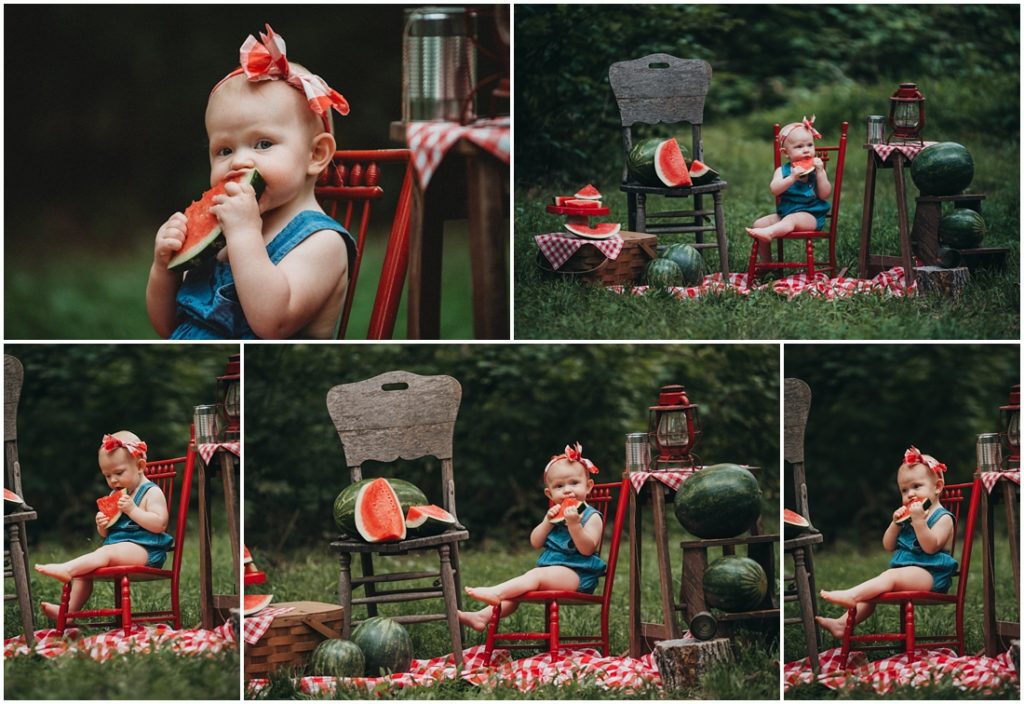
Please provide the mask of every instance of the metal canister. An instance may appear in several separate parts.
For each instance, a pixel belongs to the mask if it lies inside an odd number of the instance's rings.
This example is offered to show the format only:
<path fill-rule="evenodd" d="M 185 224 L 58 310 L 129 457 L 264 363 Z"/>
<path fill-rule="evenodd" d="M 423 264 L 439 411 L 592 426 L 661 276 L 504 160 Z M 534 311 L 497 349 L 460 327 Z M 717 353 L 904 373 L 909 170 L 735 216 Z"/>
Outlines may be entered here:
<path fill-rule="evenodd" d="M 476 54 L 476 15 L 473 10 L 462 7 L 425 7 L 406 10 L 403 43 L 403 121 L 431 120 L 469 122 L 475 118 Z"/>
<path fill-rule="evenodd" d="M 978 435 L 976 444 L 977 464 L 978 472 L 1002 471 L 1002 452 L 1000 438 L 1000 434 L 996 433 L 986 433 Z"/>
<path fill-rule="evenodd" d="M 221 441 L 221 431 L 224 427 L 223 420 L 224 411 L 221 404 L 195 406 L 193 420 L 194 426 L 195 440 L 197 444 L 215 443 Z"/>
<path fill-rule="evenodd" d="M 648 433 L 630 433 L 626 435 L 626 453 L 625 464 L 627 472 L 647 472 L 650 464 L 650 449 Z"/>
<path fill-rule="evenodd" d="M 885 142 L 885 130 L 887 119 L 884 115 L 869 115 L 867 120 L 867 144 L 879 144 Z"/>
<path fill-rule="evenodd" d="M 940 265 L 944 268 L 955 268 L 961 266 L 962 262 L 962 255 L 959 250 L 948 247 L 940 247 L 938 251 L 938 257 Z"/>

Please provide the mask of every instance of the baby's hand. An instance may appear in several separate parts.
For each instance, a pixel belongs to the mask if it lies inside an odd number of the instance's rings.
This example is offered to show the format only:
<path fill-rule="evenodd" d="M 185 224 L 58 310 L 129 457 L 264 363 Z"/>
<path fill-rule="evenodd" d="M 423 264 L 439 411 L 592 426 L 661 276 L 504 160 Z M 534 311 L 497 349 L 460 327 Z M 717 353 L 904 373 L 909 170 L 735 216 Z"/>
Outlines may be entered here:
<path fill-rule="evenodd" d="M 814 157 L 813 162 L 815 168 L 818 169 L 824 169 L 824 163 L 821 158 L 817 157 Z"/>
<path fill-rule="evenodd" d="M 107 528 L 109 522 L 107 516 L 102 512 L 97 512 L 95 519 L 97 527 L 101 529 Z"/>
<path fill-rule="evenodd" d="M 920 500 L 914 500 L 907 506 L 912 521 L 916 519 L 924 516 L 924 503 Z"/>
<path fill-rule="evenodd" d="M 126 515 L 130 515 L 131 511 L 136 507 L 131 497 L 124 493 L 119 499 L 117 505 L 119 510 Z"/>
<path fill-rule="evenodd" d="M 262 221 L 256 196 L 255 191 L 251 185 L 230 181 L 225 184 L 225 194 L 214 196 L 212 201 L 216 204 L 209 209 L 218 219 L 225 233 L 225 237 L 230 238 L 235 231 L 247 230 L 262 233 Z"/>
<path fill-rule="evenodd" d="M 559 504 L 551 506 L 545 515 L 546 520 L 549 522 L 558 514 L 561 508 Z"/>
<path fill-rule="evenodd" d="M 156 263 L 166 266 L 169 261 L 181 247 L 186 234 L 187 219 L 183 213 L 176 212 L 159 228 L 155 239 L 154 258 Z"/>
<path fill-rule="evenodd" d="M 581 517 L 577 509 L 577 505 L 566 507 L 564 514 L 567 525 L 579 525 L 581 521 Z"/>

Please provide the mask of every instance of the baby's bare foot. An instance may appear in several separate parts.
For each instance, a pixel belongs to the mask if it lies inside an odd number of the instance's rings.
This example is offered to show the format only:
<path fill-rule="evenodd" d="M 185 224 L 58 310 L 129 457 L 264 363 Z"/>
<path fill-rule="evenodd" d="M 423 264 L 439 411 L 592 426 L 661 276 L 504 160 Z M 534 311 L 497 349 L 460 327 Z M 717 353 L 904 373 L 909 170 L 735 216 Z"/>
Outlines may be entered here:
<path fill-rule="evenodd" d="M 40 606 L 43 613 L 49 620 L 56 622 L 59 611 L 59 605 L 48 602 L 41 602 Z"/>
<path fill-rule="evenodd" d="M 478 588 L 466 587 L 465 592 L 472 598 L 494 606 L 500 605 L 501 601 L 500 595 L 492 588 Z"/>
<path fill-rule="evenodd" d="M 772 238 L 771 234 L 766 231 L 762 228 L 751 228 L 749 227 L 745 229 L 747 233 L 756 239 L 762 242 L 770 242 Z"/>
<path fill-rule="evenodd" d="M 73 577 L 63 564 L 36 564 L 35 569 L 42 574 L 48 576 L 55 578 L 62 582 L 66 583 L 71 581 Z"/>
<path fill-rule="evenodd" d="M 458 616 L 460 623 L 476 631 L 481 632 L 486 629 L 490 619 L 490 609 L 484 609 L 484 610 L 473 612 L 458 611 Z"/>
<path fill-rule="evenodd" d="M 829 618 L 821 616 L 816 616 L 816 622 L 838 640 L 842 640 L 845 629 L 845 624 L 841 619 L 833 618 Z"/>
<path fill-rule="evenodd" d="M 848 608 L 852 608 L 856 606 L 857 600 L 851 594 L 849 590 L 843 590 L 831 591 L 821 590 L 820 593 L 821 598 L 832 603 Z"/>

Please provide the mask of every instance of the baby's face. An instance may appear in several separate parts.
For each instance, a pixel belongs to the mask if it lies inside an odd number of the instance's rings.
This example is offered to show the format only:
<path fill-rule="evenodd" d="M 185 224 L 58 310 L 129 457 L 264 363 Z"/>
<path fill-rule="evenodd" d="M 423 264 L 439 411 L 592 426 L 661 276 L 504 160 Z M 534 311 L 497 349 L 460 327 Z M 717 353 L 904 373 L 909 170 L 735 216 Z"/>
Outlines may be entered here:
<path fill-rule="evenodd" d="M 110 454 L 101 448 L 99 452 L 99 463 L 101 472 L 108 485 L 112 490 L 119 489 L 127 489 L 131 492 L 140 484 L 144 475 L 143 471 L 144 463 L 142 459 L 132 457 L 130 453 L 123 448 L 119 448 Z"/>
<path fill-rule="evenodd" d="M 562 460 L 549 467 L 546 476 L 546 484 L 545 495 L 553 501 L 559 502 L 567 498 L 573 498 L 583 502 L 593 485 L 586 468 L 580 463 Z"/>
<path fill-rule="evenodd" d="M 791 161 L 813 157 L 815 156 L 814 137 L 805 127 L 796 127 L 787 136 L 781 149 L 785 153 Z"/>
<path fill-rule="evenodd" d="M 316 130 L 319 119 L 310 109 L 301 92 L 282 81 L 266 81 L 253 85 L 243 77 L 237 77 L 226 82 L 211 95 L 206 112 L 206 125 L 209 141 L 210 175 L 211 187 L 227 179 L 235 179 L 254 169 L 258 169 L 266 184 L 266 190 L 260 201 L 260 212 L 268 212 L 302 194 L 308 175 L 316 176 L 311 166 L 313 139 L 322 129 Z"/>
<path fill-rule="evenodd" d="M 900 466 L 897 478 L 903 503 L 907 503 L 913 499 L 923 501 L 927 499 L 935 504 L 942 487 L 942 483 L 933 470 L 923 464 L 908 465 Z"/>

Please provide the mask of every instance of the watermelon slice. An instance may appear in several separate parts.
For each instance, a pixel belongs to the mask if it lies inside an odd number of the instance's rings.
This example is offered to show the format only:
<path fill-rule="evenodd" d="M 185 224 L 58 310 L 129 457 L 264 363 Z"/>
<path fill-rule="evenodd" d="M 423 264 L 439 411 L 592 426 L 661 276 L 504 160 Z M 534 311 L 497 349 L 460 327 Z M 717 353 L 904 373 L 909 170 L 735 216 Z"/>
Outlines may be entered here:
<path fill-rule="evenodd" d="M 253 559 L 248 547 L 243 545 L 243 564 L 246 565 L 252 563 Z"/>
<path fill-rule="evenodd" d="M 4 487 L 4 500 L 10 502 L 20 504 L 24 503 L 23 499 L 12 491 Z"/>
<path fill-rule="evenodd" d="M 579 199 L 573 198 L 564 200 L 562 204 L 565 207 L 592 209 L 598 209 L 602 207 L 600 201 L 595 199 Z"/>
<path fill-rule="evenodd" d="M 107 527 L 111 527 L 121 516 L 121 512 L 118 508 L 118 502 L 121 496 L 128 496 L 127 489 L 120 489 L 115 491 L 108 496 L 102 497 L 96 500 L 99 511 L 103 513 L 108 519 Z"/>
<path fill-rule="evenodd" d="M 814 160 L 812 156 L 808 158 L 797 160 L 791 162 L 792 172 L 798 176 L 802 176 L 812 172 L 815 170 Z"/>
<path fill-rule="evenodd" d="M 561 502 L 558 513 L 554 517 L 548 520 L 553 524 L 559 524 L 565 522 L 565 518 L 564 514 L 567 507 L 576 506 L 578 512 L 582 514 L 582 513 L 586 506 L 586 502 L 581 502 L 573 498 L 567 498 Z"/>
<path fill-rule="evenodd" d="M 455 526 L 457 522 L 454 516 L 442 508 L 435 505 L 411 506 L 407 513 L 405 521 L 408 532 L 417 537 L 437 535 Z"/>
<path fill-rule="evenodd" d="M 667 187 L 687 187 L 693 184 L 689 171 L 686 165 L 685 158 L 676 139 L 672 138 L 660 143 L 655 152 L 654 165 L 655 171 L 660 181 Z"/>
<path fill-rule="evenodd" d="M 691 163 L 689 167 L 689 172 L 693 185 L 703 185 L 714 181 L 719 180 L 719 174 L 713 169 L 700 161 L 695 159 Z"/>
<path fill-rule="evenodd" d="M 617 223 L 599 223 L 592 227 L 586 225 L 581 223 L 571 223 L 567 222 L 565 225 L 566 230 L 580 237 L 595 239 L 606 239 L 618 234 L 621 229 L 621 225 Z"/>
<path fill-rule="evenodd" d="M 187 219 L 185 239 L 179 251 L 168 263 L 168 269 L 172 271 L 183 270 L 215 255 L 226 243 L 218 219 L 210 212 L 214 197 L 225 193 L 225 181 L 206 191 L 198 201 L 194 201 L 184 212 Z M 240 183 L 247 183 L 254 188 L 257 200 L 262 194 L 266 184 L 258 171 L 253 170 L 240 179 Z"/>
<path fill-rule="evenodd" d="M 901 525 L 910 519 L 909 506 L 912 503 L 920 501 L 916 499 L 912 499 L 912 500 L 905 502 L 903 506 L 898 510 L 897 516 L 894 522 Z M 931 504 L 930 500 L 926 499 L 923 505 L 923 510 L 927 511 L 930 508 Z"/>
<path fill-rule="evenodd" d="M 365 540 L 372 543 L 405 540 L 407 532 L 404 514 L 399 498 L 386 478 L 377 478 L 364 486 L 356 497 L 355 506 L 355 519 L 357 532 Z"/>
<path fill-rule="evenodd" d="M 578 199 L 593 200 L 600 200 L 602 197 L 601 193 L 591 184 L 588 184 L 573 196 Z"/>
<path fill-rule="evenodd" d="M 254 594 L 250 595 L 245 595 L 243 599 L 242 615 L 247 616 L 252 615 L 266 608 L 273 600 L 273 595 L 263 595 Z"/>
<path fill-rule="evenodd" d="M 800 528 L 807 528 L 811 524 L 800 514 L 788 509 L 784 509 L 783 514 L 783 519 L 785 524 Z"/>

